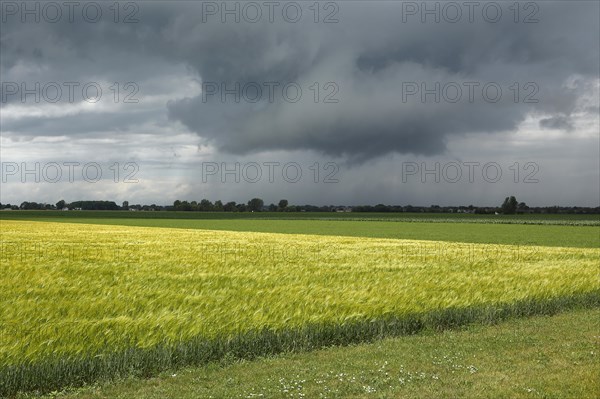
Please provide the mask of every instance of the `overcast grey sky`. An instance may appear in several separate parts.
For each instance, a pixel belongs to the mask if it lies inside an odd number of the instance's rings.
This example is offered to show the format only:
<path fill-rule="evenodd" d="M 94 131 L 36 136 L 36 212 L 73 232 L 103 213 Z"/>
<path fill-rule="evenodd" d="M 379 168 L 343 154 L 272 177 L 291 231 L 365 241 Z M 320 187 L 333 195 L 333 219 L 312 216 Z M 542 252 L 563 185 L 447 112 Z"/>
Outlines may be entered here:
<path fill-rule="evenodd" d="M 257 195 L 269 203 L 286 197 L 293 204 L 497 205 L 509 194 L 534 206 L 559 205 L 599 206 L 600 199 L 600 21 L 599 2 L 411 2 L 389 1 L 256 2 L 152 1 L 122 2 L 0 2 L 0 119 L 2 178 L 1 203 L 48 202 L 102 199 L 140 203 L 171 204 L 176 199 L 244 202 Z"/>

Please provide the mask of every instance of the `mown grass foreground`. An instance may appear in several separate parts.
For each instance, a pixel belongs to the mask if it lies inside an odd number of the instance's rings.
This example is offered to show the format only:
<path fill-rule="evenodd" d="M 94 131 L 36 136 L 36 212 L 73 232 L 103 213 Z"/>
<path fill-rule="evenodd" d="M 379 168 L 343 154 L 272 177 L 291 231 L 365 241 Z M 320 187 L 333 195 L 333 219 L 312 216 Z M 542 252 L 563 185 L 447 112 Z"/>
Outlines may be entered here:
<path fill-rule="evenodd" d="M 112 375 L 153 373 L 164 368 L 203 363 L 229 355 L 244 358 L 285 351 L 364 341 L 381 336 L 412 333 L 426 327 L 443 328 L 475 321 L 489 322 L 516 315 L 551 313 L 564 307 L 599 305 L 598 248 L 573 248 L 450 243 L 446 242 L 154 228 L 55 223 L 2 221 L 2 274 L 0 278 L 0 312 L 0 394 L 11 394 L 19 390 L 48 390 Z"/>

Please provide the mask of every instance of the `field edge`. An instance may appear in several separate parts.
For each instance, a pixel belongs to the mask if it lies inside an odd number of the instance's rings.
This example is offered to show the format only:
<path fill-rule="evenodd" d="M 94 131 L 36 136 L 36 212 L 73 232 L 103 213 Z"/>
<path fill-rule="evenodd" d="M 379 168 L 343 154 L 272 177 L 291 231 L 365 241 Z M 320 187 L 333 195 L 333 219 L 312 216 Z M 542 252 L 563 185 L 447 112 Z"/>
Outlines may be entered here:
<path fill-rule="evenodd" d="M 251 360 L 257 357 L 289 352 L 303 352 L 327 347 L 369 342 L 383 338 L 415 334 L 427 329 L 439 331 L 458 327 L 473 323 L 492 324 L 513 318 L 540 315 L 552 315 L 566 310 L 596 308 L 600 307 L 600 289 L 563 297 L 525 300 L 519 302 L 463 308 L 449 308 L 421 314 L 413 314 L 376 319 L 363 319 L 340 325 L 333 324 L 307 325 L 300 328 L 276 331 L 268 329 L 251 331 L 231 337 L 208 340 L 201 337 L 174 345 L 170 344 L 159 345 L 149 349 L 131 349 L 123 352 L 103 354 L 85 358 L 65 359 L 51 359 L 33 364 L 10 365 L 0 369 L 0 396 L 9 397 L 21 392 L 32 392 L 45 393 L 69 387 L 78 387 L 101 379 L 131 376 L 151 377 L 162 371 L 189 366 L 198 366 L 227 358 Z"/>

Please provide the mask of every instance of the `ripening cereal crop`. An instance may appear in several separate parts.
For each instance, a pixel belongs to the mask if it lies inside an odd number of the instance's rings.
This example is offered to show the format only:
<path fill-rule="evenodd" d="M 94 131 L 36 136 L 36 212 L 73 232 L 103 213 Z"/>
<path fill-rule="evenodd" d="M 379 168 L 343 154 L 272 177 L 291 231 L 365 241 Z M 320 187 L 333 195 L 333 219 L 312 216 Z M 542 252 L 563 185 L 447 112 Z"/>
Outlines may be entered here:
<path fill-rule="evenodd" d="M 366 340 L 386 334 L 410 333 L 425 327 L 440 328 L 473 321 L 491 321 L 512 315 L 539 313 L 576 305 L 598 305 L 600 288 L 598 269 L 599 249 L 495 245 L 347 237 L 298 235 L 34 222 L 2 221 L 0 295 L 0 395 L 31 389 L 44 390 L 123 373 L 144 373 L 185 364 L 198 364 L 230 354 L 243 357 Z"/>

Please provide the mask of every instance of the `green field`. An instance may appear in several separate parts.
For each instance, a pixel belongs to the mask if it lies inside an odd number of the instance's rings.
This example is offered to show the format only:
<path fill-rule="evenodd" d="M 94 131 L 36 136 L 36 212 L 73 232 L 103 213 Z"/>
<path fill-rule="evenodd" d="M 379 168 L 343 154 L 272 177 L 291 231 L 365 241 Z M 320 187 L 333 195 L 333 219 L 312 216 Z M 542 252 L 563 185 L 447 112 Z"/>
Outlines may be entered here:
<path fill-rule="evenodd" d="M 467 218 L 445 219 L 382 219 L 379 215 L 370 220 L 363 214 L 338 219 L 309 217 L 275 219 L 279 214 L 262 214 L 256 218 L 220 213 L 221 219 L 183 219 L 161 218 L 172 212 L 157 213 L 157 218 L 140 217 L 152 213 L 118 212 L 7 212 L 0 213 L 3 274 L 0 278 L 0 301 L 13 305 L 0 309 L 0 394 L 34 390 L 45 391 L 118 377 L 154 375 L 162 371 L 228 359 L 243 359 L 363 342 L 385 337 L 456 328 L 469 323 L 486 324 L 519 317 L 600 306 L 599 256 L 600 227 L 591 219 L 515 219 L 509 223 L 491 223 Z"/>
<path fill-rule="evenodd" d="M 80 211 L 76 212 L 40 211 L 0 211 L 0 223 L 4 220 L 27 220 L 95 224 L 193 229 L 201 229 L 294 234 L 338 235 L 342 236 L 480 243 L 576 247 L 600 247 L 600 220 L 594 215 L 514 215 L 501 216 L 504 222 L 484 223 L 485 219 L 475 218 L 479 215 L 461 214 L 450 215 L 454 219 L 448 219 L 448 215 L 434 214 L 411 214 L 297 213 L 216 213 L 184 212 L 124 212 Z"/>
<path fill-rule="evenodd" d="M 504 215 L 489 215 L 458 213 L 381 213 L 371 212 L 365 213 L 353 212 L 201 212 L 161 211 L 143 212 L 121 211 L 52 211 L 21 210 L 17 211 L 0 211 L 0 219 L 28 219 L 32 218 L 85 219 L 205 219 L 283 219 L 290 220 L 294 219 L 307 220 L 378 220 L 401 221 L 431 221 L 442 220 L 450 222 L 460 222 L 464 221 L 486 223 L 517 223 L 540 224 L 554 223 L 563 224 L 582 222 L 600 224 L 600 214 L 526 214 Z"/>

